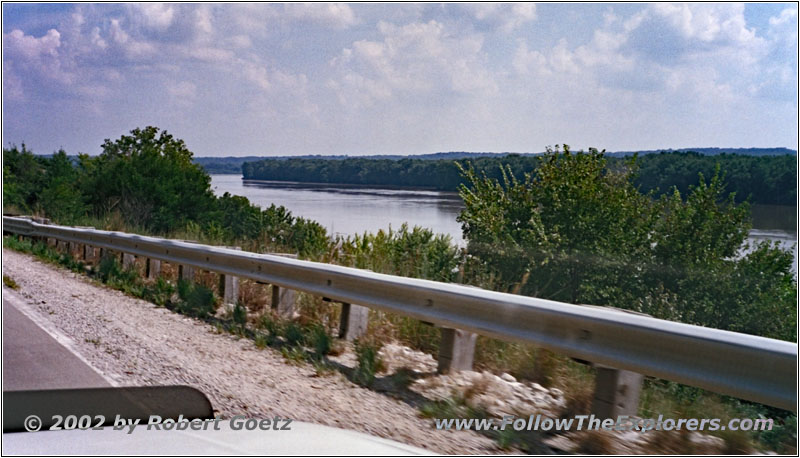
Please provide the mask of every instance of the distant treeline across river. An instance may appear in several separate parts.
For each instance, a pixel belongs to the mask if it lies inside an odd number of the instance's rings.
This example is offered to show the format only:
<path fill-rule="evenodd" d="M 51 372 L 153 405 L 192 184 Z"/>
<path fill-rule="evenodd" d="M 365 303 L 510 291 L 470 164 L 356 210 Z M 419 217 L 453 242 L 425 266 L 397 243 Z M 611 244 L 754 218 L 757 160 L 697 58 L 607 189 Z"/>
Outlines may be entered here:
<path fill-rule="evenodd" d="M 349 158 L 334 160 L 318 158 L 295 158 L 280 160 L 269 159 L 242 163 L 243 179 L 309 183 L 316 183 L 416 188 L 443 191 L 457 191 L 464 180 L 456 163 L 463 165 L 471 164 L 477 171 L 490 177 L 501 178 L 501 168 L 508 166 L 517 178 L 535 169 L 540 157 L 529 155 L 509 154 L 502 156 L 475 157 L 460 160 L 448 159 L 437 160 L 406 158 L 401 159 Z M 697 184 L 700 172 L 709 181 L 719 165 L 729 192 L 735 192 L 737 201 L 748 199 L 753 204 L 796 205 L 797 156 L 793 154 L 766 156 L 754 156 L 738 154 L 707 155 L 694 152 L 664 152 L 639 156 L 637 160 L 638 168 L 635 183 L 644 192 L 652 191 L 657 195 L 669 192 L 675 187 L 684 195 L 691 185 Z M 631 158 L 608 156 L 609 165 L 623 167 L 630 163 Z"/>

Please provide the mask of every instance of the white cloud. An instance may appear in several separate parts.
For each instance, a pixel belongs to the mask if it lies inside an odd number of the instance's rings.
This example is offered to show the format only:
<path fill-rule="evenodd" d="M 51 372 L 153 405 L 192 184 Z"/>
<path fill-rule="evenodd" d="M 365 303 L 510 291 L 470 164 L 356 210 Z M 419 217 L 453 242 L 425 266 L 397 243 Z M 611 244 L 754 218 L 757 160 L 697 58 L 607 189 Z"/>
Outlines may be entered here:
<path fill-rule="evenodd" d="M 794 125 L 776 119 L 796 119 L 797 51 L 797 7 L 789 6 L 775 13 L 763 30 L 748 24 L 742 5 L 644 5 L 589 8 L 555 5 L 537 7 L 527 4 L 363 5 L 331 4 L 183 4 L 137 5 L 77 4 L 50 24 L 38 17 L 34 26 L 21 20 L 7 22 L 3 43 L 3 87 L 9 108 L 33 114 L 35 106 L 59 106 L 85 125 L 107 126 L 100 139 L 143 119 L 180 125 L 188 134 L 200 138 L 206 154 L 222 151 L 239 152 L 420 152 L 440 149 L 533 150 L 558 142 L 614 148 L 645 142 L 652 147 L 679 146 L 671 138 L 704 139 L 707 131 L 728 133 L 733 138 L 796 138 Z M 769 111 L 772 121 L 766 126 L 754 122 L 754 114 Z M 236 141 L 215 139 L 219 130 L 230 130 Z M 223 125 L 211 136 L 209 125 Z M 559 24 L 543 21 L 558 16 Z"/>
<path fill-rule="evenodd" d="M 290 18 L 310 21 L 329 26 L 334 28 L 343 29 L 357 24 L 358 20 L 355 14 L 348 4 L 340 3 L 290 3 L 284 5 L 284 11 Z"/>
<path fill-rule="evenodd" d="M 472 3 L 459 6 L 470 12 L 475 19 L 491 27 L 495 27 L 506 33 L 510 32 L 526 23 L 536 19 L 536 5 L 533 3 Z"/>
<path fill-rule="evenodd" d="M 146 3 L 138 3 L 131 5 L 132 9 L 137 12 L 143 24 L 147 27 L 162 31 L 166 30 L 172 23 L 175 16 L 175 9 L 174 5 L 159 3 L 150 2 Z"/>
<path fill-rule="evenodd" d="M 762 56 L 765 50 L 764 39 L 756 35 L 755 30 L 747 27 L 744 15 L 744 4 L 677 4 L 657 3 L 636 15 L 626 25 L 628 34 L 625 46 L 627 50 L 654 61 L 665 62 L 675 62 L 719 56 L 724 54 L 726 59 L 733 59 L 742 64 L 751 64 Z"/>
<path fill-rule="evenodd" d="M 74 75 L 65 69 L 61 62 L 60 49 L 62 45 L 60 33 L 54 29 L 48 30 L 45 35 L 39 38 L 26 34 L 18 28 L 4 35 L 4 63 L 9 63 L 15 70 L 30 73 L 47 80 L 68 84 L 73 81 Z M 12 80 L 16 77 L 16 81 L 22 79 L 17 75 L 13 75 Z M 11 86 L 18 88 L 18 84 Z"/>
<path fill-rule="evenodd" d="M 433 20 L 425 23 L 412 23 L 400 26 L 381 21 L 377 27 L 382 37 L 380 41 L 358 40 L 332 61 L 333 68 L 340 74 L 338 80 L 330 84 L 334 87 L 361 93 L 359 98 L 368 95 L 375 99 L 386 99 L 394 95 L 420 95 L 436 91 L 451 93 L 472 94 L 498 91 L 497 85 L 485 64 L 485 56 L 482 50 L 483 38 L 477 34 L 451 34 L 443 24 Z M 350 100 L 349 96 L 341 100 Z"/>

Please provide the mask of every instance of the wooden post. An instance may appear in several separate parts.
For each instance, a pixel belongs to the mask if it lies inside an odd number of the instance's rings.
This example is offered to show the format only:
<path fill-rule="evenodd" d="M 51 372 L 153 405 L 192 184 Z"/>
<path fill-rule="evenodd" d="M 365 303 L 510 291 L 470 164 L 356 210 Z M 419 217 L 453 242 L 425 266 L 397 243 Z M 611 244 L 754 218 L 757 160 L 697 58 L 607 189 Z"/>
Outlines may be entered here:
<path fill-rule="evenodd" d="M 85 244 L 83 247 L 83 258 L 85 262 L 94 264 L 95 262 L 95 250 L 91 245 Z"/>
<path fill-rule="evenodd" d="M 638 373 L 592 363 L 596 370 L 596 379 L 594 396 L 591 409 L 591 413 L 597 417 L 605 419 L 610 418 L 616 419 L 619 415 L 636 415 L 638 411 L 638 404 L 644 376 Z M 643 313 L 612 307 L 605 307 L 581 304 L 586 307 L 615 310 L 620 312 L 648 317 L 651 316 Z M 587 333 L 582 339 L 591 339 L 591 334 Z"/>
<path fill-rule="evenodd" d="M 638 373 L 599 365 L 595 365 L 597 370 L 595 391 L 591 409 L 591 413 L 600 419 L 615 418 L 621 415 L 636 415 L 638 410 L 638 404 L 644 376 Z"/>
<path fill-rule="evenodd" d="M 239 277 L 223 274 L 219 274 L 219 287 L 223 305 L 227 310 L 232 311 L 238 302 L 239 288 Z"/>
<path fill-rule="evenodd" d="M 162 261 L 150 258 L 147 258 L 146 263 L 146 278 L 151 279 L 156 279 L 159 277 L 161 268 L 161 262 Z"/>
<path fill-rule="evenodd" d="M 442 373 L 455 372 L 465 370 L 472 370 L 477 335 L 473 333 L 457 329 L 447 328 L 441 328 L 442 338 L 439 349 L 438 362 L 438 372 Z"/>
<path fill-rule="evenodd" d="M 134 255 L 126 253 L 122 253 L 121 257 L 122 261 L 122 267 L 124 270 L 133 269 L 135 266 L 135 259 L 136 259 Z"/>
<path fill-rule="evenodd" d="M 239 291 L 239 277 L 223 274 L 219 274 L 219 285 L 220 295 L 222 298 L 222 302 L 225 310 L 229 311 L 233 311 L 238 301 Z M 241 247 L 235 246 L 229 246 L 225 248 L 237 250 L 241 250 Z"/>
<path fill-rule="evenodd" d="M 361 337 L 367 331 L 368 322 L 369 308 L 353 304 L 346 303 L 342 303 L 342 307 L 339 334 L 339 338 L 351 341 Z"/>
<path fill-rule="evenodd" d="M 272 299 L 271 304 L 271 308 L 276 311 L 281 316 L 285 318 L 292 318 L 294 311 L 296 291 L 289 289 L 283 288 L 273 284 L 271 287 Z"/>
<path fill-rule="evenodd" d="M 179 278 L 190 282 L 194 283 L 195 279 L 195 268 L 192 266 L 179 265 L 179 270 L 178 274 Z"/>

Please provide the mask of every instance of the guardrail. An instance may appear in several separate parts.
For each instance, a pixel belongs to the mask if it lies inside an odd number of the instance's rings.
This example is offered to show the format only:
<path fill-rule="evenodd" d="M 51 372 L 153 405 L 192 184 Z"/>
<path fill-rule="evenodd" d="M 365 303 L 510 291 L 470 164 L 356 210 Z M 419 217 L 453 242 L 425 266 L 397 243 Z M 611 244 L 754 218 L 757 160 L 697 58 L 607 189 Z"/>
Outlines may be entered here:
<path fill-rule="evenodd" d="M 472 287 L 382 274 L 358 269 L 205 245 L 124 233 L 42 224 L 23 218 L 3 216 L 3 231 L 26 236 L 49 238 L 97 247 L 258 281 L 309 293 L 347 304 L 357 304 L 403 315 L 452 329 L 472 332 L 508 341 L 531 343 L 581 360 L 673 381 L 797 412 L 797 344 L 789 342 L 662 320 L 600 307 L 590 307 L 484 290 Z"/>

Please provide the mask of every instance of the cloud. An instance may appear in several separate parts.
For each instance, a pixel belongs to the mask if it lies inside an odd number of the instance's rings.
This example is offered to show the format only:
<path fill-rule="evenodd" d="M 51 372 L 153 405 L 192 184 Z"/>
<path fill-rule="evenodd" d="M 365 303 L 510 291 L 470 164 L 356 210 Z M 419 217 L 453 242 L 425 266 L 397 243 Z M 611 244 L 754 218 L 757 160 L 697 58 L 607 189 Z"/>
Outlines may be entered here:
<path fill-rule="evenodd" d="M 286 17 L 297 20 L 313 22 L 339 29 L 343 29 L 354 25 L 358 23 L 358 19 L 349 5 L 342 3 L 290 3 L 284 5 L 284 12 Z"/>
<path fill-rule="evenodd" d="M 497 91 L 498 87 L 485 63 L 485 56 L 482 50 L 483 38 L 480 34 L 458 34 L 450 32 L 442 23 L 432 20 L 424 23 L 416 22 L 399 26 L 388 22 L 379 21 L 377 28 L 381 35 L 380 41 L 362 40 L 353 42 L 351 47 L 345 49 L 330 63 L 339 76 L 328 84 L 335 88 L 361 94 L 355 97 L 367 103 L 388 99 L 394 96 L 418 96 L 436 92 L 460 94 L 472 94 Z M 354 97 L 343 97 L 342 100 L 350 100 Z"/>
<path fill-rule="evenodd" d="M 4 50 L 3 56 L 4 64 L 11 67 L 10 87 L 20 96 L 22 91 L 20 81 L 24 79 L 23 75 L 34 77 L 41 81 L 48 81 L 63 84 L 69 84 L 74 80 L 74 76 L 62 63 L 61 49 L 62 45 L 60 33 L 54 29 L 50 29 L 42 36 L 38 38 L 27 34 L 18 29 L 14 29 L 10 33 L 4 34 L 3 40 Z"/>
<path fill-rule="evenodd" d="M 131 8 L 138 11 L 143 23 L 146 27 L 161 31 L 166 30 L 172 23 L 175 16 L 175 6 L 162 3 L 154 3 L 139 3 L 131 5 Z"/>
<path fill-rule="evenodd" d="M 488 3 L 471 3 L 458 6 L 465 9 L 480 23 L 491 28 L 496 28 L 506 33 L 510 32 L 526 23 L 536 19 L 536 5 L 533 3 L 512 3 L 508 4 Z"/>
<path fill-rule="evenodd" d="M 755 30 L 746 26 L 743 4 L 677 4 L 657 3 L 636 15 L 625 24 L 628 34 L 624 49 L 654 62 L 664 62 L 671 63 L 723 54 L 744 64 L 751 63 L 758 59 L 765 49 L 764 39 L 756 35 Z"/>
<path fill-rule="evenodd" d="M 4 17 L 3 86 L 7 112 L 27 113 L 7 132 L 29 138 L 41 119 L 51 119 L 40 107 L 55 107 L 67 114 L 62 121 L 104 131 L 96 135 L 101 139 L 145 121 L 169 127 L 175 123 L 200 142 L 205 154 L 222 151 L 239 152 L 420 152 L 440 149 L 533 150 L 558 142 L 632 149 L 643 142 L 652 147 L 685 146 L 683 139 L 723 138 L 726 133 L 732 139 L 768 138 L 795 139 L 797 85 L 797 7 L 792 5 L 774 11 L 758 29 L 746 21 L 753 5 L 647 4 L 593 8 L 516 4 L 487 4 L 77 4 L 49 15 L 43 6 L 25 6 L 37 14 Z M 61 136 L 76 136 L 74 126 L 60 130 Z M 754 118 L 768 111 L 771 122 L 760 123 Z M 230 131 L 233 138 L 219 139 L 219 131 Z"/>

